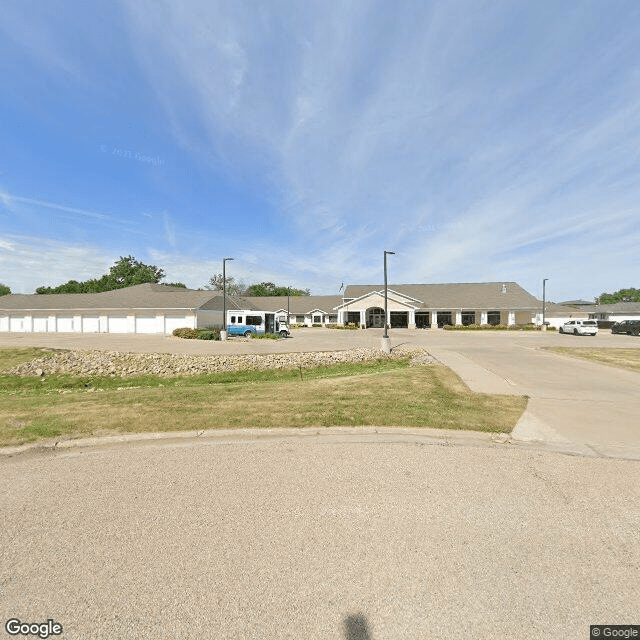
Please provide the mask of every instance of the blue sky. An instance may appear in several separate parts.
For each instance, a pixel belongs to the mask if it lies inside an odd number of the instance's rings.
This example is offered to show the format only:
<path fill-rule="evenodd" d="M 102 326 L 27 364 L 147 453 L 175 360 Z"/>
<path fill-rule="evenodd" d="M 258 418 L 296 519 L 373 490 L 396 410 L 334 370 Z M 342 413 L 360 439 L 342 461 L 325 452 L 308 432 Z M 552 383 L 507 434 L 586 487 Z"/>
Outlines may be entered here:
<path fill-rule="evenodd" d="M 164 268 L 168 279 L 197 288 L 220 270 L 222 257 L 234 257 L 228 272 L 246 283 L 268 281 L 311 289 L 313 294 L 337 294 L 341 283 L 381 283 L 384 249 L 397 252 L 389 258 L 389 279 L 394 283 L 516 281 L 538 297 L 545 276 L 550 299 L 588 298 L 640 282 L 640 3 L 633 1 L 502 2 L 497 0 L 299 2 L 254 2 L 199 0 L 93 2 L 4 0 L 0 25 L 0 279 L 15 292 L 32 293 L 35 287 L 102 275 L 121 254 Z"/>

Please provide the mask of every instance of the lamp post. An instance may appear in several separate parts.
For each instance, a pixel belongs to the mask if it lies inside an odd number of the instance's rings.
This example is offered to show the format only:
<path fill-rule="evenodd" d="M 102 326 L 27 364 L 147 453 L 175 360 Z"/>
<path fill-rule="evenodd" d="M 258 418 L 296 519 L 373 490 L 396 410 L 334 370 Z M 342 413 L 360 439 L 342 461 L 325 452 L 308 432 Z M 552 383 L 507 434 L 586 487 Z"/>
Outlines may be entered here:
<path fill-rule="evenodd" d="M 543 278 L 543 297 L 542 320 L 542 330 L 545 331 L 546 329 L 545 321 L 546 315 L 546 282 L 549 278 L 545 278 L 544 280 Z"/>
<path fill-rule="evenodd" d="M 235 258 L 224 258 L 223 261 L 223 329 L 220 336 L 221 340 L 226 340 L 227 335 L 226 326 L 227 328 L 226 319 L 226 261 L 231 261 Z"/>
<path fill-rule="evenodd" d="M 389 338 L 387 329 L 388 323 L 388 294 L 387 271 L 387 254 L 395 255 L 395 252 L 384 250 L 384 287 L 385 291 L 384 295 L 385 299 L 385 306 L 384 329 L 384 333 L 383 337 L 386 341 Z"/>
<path fill-rule="evenodd" d="M 291 331 L 290 330 L 290 286 L 287 287 L 288 292 L 287 297 L 287 320 L 286 322 L 287 326 L 287 330 Z"/>

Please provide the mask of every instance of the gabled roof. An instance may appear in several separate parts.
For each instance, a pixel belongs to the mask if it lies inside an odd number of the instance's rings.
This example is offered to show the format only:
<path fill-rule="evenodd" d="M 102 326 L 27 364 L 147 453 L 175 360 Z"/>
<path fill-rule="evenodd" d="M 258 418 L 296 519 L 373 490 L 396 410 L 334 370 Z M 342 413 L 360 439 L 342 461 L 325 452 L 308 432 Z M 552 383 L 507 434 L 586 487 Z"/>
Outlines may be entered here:
<path fill-rule="evenodd" d="M 334 307 L 342 302 L 341 296 L 289 296 L 289 305 L 290 313 L 299 315 L 318 310 L 328 313 L 332 311 Z M 230 297 L 227 297 L 227 308 L 234 308 L 275 312 L 282 309 L 287 310 L 287 296 L 263 296 L 261 297 L 249 297 L 235 298 L 234 301 L 235 306 L 231 307 L 229 304 Z"/>
<path fill-rule="evenodd" d="M 617 313 L 621 314 L 628 313 L 640 313 L 640 302 L 617 302 L 619 303 L 597 305 L 588 310 L 593 313 Z"/>
<path fill-rule="evenodd" d="M 397 302 L 405 306 L 417 309 L 422 307 L 423 302 L 412 297 L 388 288 L 387 295 L 388 300 L 391 301 Z M 356 305 L 363 300 L 372 296 L 380 296 L 384 297 L 384 289 L 380 290 L 381 291 L 372 290 L 367 293 L 356 298 L 350 298 L 342 301 L 342 303 L 336 307 L 336 309 L 347 308 L 351 305 Z"/>
<path fill-rule="evenodd" d="M 549 302 L 547 302 L 546 305 L 545 318 L 554 317 L 559 318 L 564 317 L 585 318 L 589 315 L 587 311 L 571 306 Z"/>
<path fill-rule="evenodd" d="M 213 298 L 221 297 L 218 292 L 194 290 L 153 283 L 146 283 L 129 287 L 97 293 L 61 294 L 11 294 L 0 297 L 0 310 L 24 310 L 28 311 L 49 310 L 73 310 L 156 309 L 197 309 Z"/>
<path fill-rule="evenodd" d="M 422 301 L 422 309 L 454 309 L 458 308 L 481 309 L 534 309 L 541 308 L 541 302 L 514 282 L 473 283 L 419 284 L 390 284 L 387 288 Z M 372 291 L 378 291 L 384 289 L 383 285 L 348 285 L 344 293 L 345 298 L 357 298 L 363 296 Z"/>

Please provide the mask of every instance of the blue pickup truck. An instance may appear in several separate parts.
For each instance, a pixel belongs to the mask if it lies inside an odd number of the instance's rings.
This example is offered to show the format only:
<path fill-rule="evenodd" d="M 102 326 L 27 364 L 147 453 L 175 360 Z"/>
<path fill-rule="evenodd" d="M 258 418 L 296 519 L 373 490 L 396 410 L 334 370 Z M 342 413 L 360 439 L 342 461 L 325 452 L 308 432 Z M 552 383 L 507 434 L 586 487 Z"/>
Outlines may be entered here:
<path fill-rule="evenodd" d="M 246 337 L 251 337 L 256 334 L 274 333 L 286 338 L 289 334 L 289 328 L 285 323 L 281 323 L 276 314 L 271 312 L 263 312 L 251 310 L 229 310 L 227 313 L 227 328 L 229 336 L 236 335 L 242 335 Z"/>

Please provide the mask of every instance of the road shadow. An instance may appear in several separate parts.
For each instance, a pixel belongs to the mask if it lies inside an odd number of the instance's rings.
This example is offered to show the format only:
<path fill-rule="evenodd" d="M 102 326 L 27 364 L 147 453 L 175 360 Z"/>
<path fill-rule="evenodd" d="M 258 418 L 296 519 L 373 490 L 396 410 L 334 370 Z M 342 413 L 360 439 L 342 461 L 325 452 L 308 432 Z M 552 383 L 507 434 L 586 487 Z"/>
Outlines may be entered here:
<path fill-rule="evenodd" d="M 372 640 L 369 630 L 366 616 L 359 613 L 357 614 L 347 616 L 344 621 L 344 626 L 345 640 Z"/>

